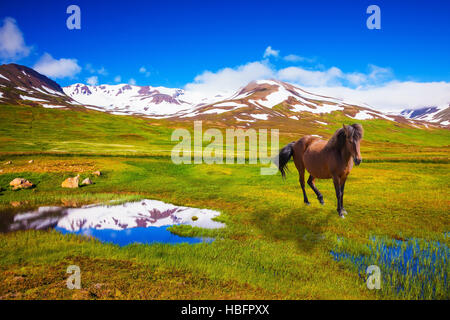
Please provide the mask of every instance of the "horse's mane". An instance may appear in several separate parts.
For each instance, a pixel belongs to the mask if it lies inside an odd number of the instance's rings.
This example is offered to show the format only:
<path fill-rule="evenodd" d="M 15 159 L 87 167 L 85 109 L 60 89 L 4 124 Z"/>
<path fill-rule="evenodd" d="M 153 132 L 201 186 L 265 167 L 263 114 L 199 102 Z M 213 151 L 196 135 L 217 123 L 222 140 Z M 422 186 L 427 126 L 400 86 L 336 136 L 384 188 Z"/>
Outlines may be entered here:
<path fill-rule="evenodd" d="M 327 147 L 331 148 L 335 148 L 339 150 L 343 148 L 345 144 L 346 138 L 346 134 L 344 128 L 339 128 L 329 140 L 327 144 Z M 358 140 L 362 139 L 363 135 L 363 129 L 361 125 L 359 124 L 355 124 L 347 126 L 346 126 L 349 137 L 347 138 L 350 138 L 354 140 Z"/>

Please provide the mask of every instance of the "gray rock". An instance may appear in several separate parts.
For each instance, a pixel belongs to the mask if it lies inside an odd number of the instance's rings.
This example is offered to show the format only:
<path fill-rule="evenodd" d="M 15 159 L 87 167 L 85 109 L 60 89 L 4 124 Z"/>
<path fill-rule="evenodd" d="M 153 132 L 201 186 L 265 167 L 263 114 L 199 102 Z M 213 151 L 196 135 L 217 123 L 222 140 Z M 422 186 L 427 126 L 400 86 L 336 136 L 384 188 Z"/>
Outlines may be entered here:
<path fill-rule="evenodd" d="M 89 179 L 89 178 L 85 178 L 82 182 L 82 185 L 90 185 L 94 183 Z"/>

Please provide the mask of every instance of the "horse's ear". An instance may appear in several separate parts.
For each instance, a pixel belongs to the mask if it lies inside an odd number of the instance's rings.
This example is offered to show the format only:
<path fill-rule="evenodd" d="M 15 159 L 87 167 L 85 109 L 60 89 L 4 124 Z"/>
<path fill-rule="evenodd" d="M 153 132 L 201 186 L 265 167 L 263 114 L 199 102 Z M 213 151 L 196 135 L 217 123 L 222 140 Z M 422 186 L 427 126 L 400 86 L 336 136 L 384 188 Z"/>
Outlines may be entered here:
<path fill-rule="evenodd" d="M 343 128 L 346 135 L 347 135 L 348 129 L 346 125 L 344 124 L 343 123 Z"/>

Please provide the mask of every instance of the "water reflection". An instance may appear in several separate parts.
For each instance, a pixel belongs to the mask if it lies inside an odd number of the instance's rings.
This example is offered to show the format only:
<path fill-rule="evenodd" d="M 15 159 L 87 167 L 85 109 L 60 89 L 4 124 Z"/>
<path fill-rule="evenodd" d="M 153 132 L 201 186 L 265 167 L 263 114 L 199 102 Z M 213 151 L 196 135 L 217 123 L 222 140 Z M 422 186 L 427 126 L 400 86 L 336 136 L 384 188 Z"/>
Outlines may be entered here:
<path fill-rule="evenodd" d="M 73 232 L 63 228 L 57 227 L 54 229 L 64 234 L 71 233 L 94 237 L 103 242 L 110 242 L 122 246 L 135 243 L 141 243 L 146 244 L 158 242 L 161 243 L 171 243 L 169 244 L 187 243 L 192 244 L 204 242 L 211 242 L 215 239 L 209 238 L 183 237 L 173 234 L 167 230 L 168 226 L 163 226 L 159 227 L 139 227 L 122 230 L 104 229 L 95 229 L 91 228 L 85 229 L 80 229 L 79 231 Z"/>
<path fill-rule="evenodd" d="M 221 213 L 213 210 L 177 206 L 159 201 L 146 199 L 136 202 L 131 202 L 118 205 L 94 205 L 77 208 L 51 207 L 41 207 L 36 210 L 18 214 L 12 216 L 6 214 L 1 216 L 0 231 L 5 232 L 20 230 L 34 229 L 38 230 L 52 228 L 62 233 L 71 233 L 92 236 L 102 241 L 124 245 L 132 243 L 151 243 L 155 242 L 172 243 L 196 243 L 204 241 L 212 241 L 212 239 L 193 238 L 181 237 L 173 234 L 166 229 L 170 226 L 184 224 L 196 227 L 211 229 L 224 227 L 223 223 L 213 221 L 212 218 L 216 217 Z"/>

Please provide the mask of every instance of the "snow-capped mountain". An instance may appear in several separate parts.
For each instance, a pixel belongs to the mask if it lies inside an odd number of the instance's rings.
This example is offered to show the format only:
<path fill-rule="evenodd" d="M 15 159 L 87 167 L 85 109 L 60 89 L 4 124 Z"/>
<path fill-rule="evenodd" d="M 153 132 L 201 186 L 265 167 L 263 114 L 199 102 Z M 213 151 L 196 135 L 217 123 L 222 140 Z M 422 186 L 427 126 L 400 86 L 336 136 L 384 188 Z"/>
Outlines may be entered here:
<path fill-rule="evenodd" d="M 403 110 L 400 114 L 406 118 L 410 119 L 419 120 L 435 123 L 445 126 L 450 126 L 450 105 L 447 106 L 445 106 L 435 107 L 437 106 L 419 108 L 417 109 L 407 109 Z"/>
<path fill-rule="evenodd" d="M 302 119 L 312 123 L 327 124 L 323 120 L 323 115 L 334 113 L 338 115 L 357 120 L 380 119 L 399 122 L 414 126 L 422 124 L 445 126 L 449 127 L 449 107 L 440 108 L 432 107 L 419 110 L 406 110 L 400 114 L 387 114 L 376 110 L 368 105 L 317 94 L 307 91 L 288 83 L 276 80 L 264 80 L 252 81 L 235 92 L 222 92 L 212 95 L 175 88 L 140 86 L 125 84 L 92 86 L 79 83 L 62 88 L 57 83 L 27 67 L 14 64 L 0 65 L 0 103 L 16 104 L 69 109 L 87 108 L 119 115 L 132 115 L 153 118 L 167 118 L 173 120 L 204 119 L 216 122 L 224 122 L 247 126 L 254 122 L 273 120 L 280 122 L 298 120 Z"/>
<path fill-rule="evenodd" d="M 192 107 L 192 103 L 182 100 L 184 92 L 182 89 L 159 87 L 128 85 L 130 84 L 106 85 L 102 85 L 92 86 L 78 83 L 63 88 L 64 92 L 70 97 L 79 102 L 91 108 L 116 114 L 130 115 L 134 114 L 160 117 L 161 116 L 169 116 L 184 110 L 190 110 Z"/>
<path fill-rule="evenodd" d="M 220 114 L 222 116 L 231 114 L 239 121 L 251 122 L 257 120 L 267 120 L 273 118 L 290 118 L 296 120 L 303 118 L 305 114 L 314 114 L 318 115 L 330 113 L 336 111 L 350 118 L 361 120 L 380 118 L 388 120 L 395 121 L 396 117 L 388 116 L 365 105 L 359 105 L 339 99 L 311 93 L 293 85 L 277 80 L 260 80 L 251 82 L 226 99 L 197 107 L 192 112 L 186 113 L 180 113 L 176 115 L 181 118 L 192 117 L 198 117 L 202 118 Z"/>
<path fill-rule="evenodd" d="M 116 114 L 142 115 L 155 118 L 223 118 L 232 117 L 241 122 L 252 122 L 258 120 L 267 120 L 271 118 L 284 118 L 299 119 L 301 113 L 322 114 L 338 111 L 351 118 L 361 120 L 376 118 L 381 118 L 394 121 L 395 119 L 380 112 L 376 111 L 365 105 L 356 105 L 339 99 L 311 93 L 287 83 L 275 80 L 261 80 L 251 82 L 226 98 L 222 95 L 206 99 L 194 99 L 195 95 L 182 89 L 159 87 L 129 85 L 129 84 L 91 86 L 82 84 L 76 84 L 63 88 L 64 92 L 73 99 L 91 108 Z"/>

